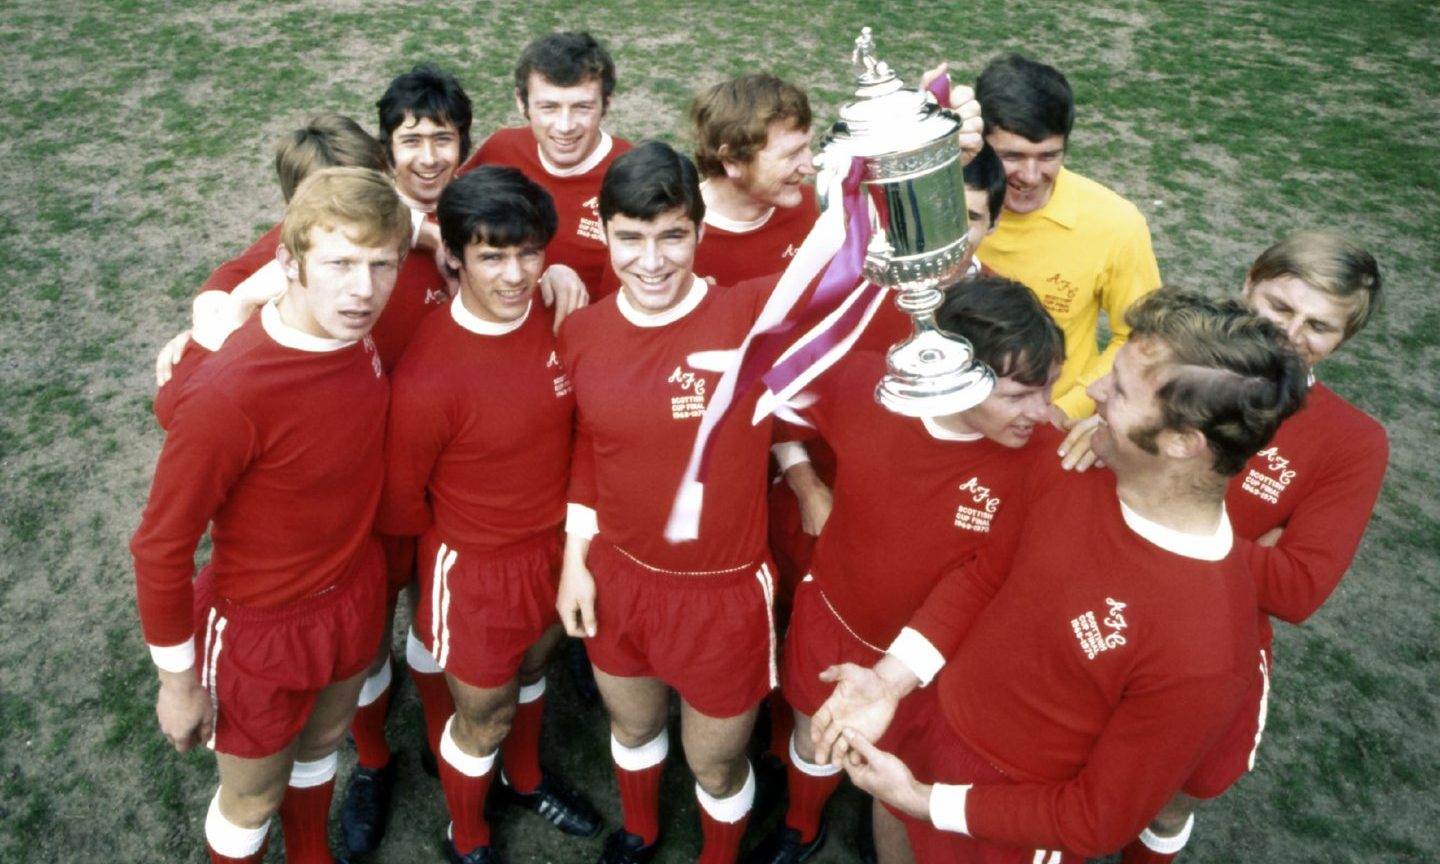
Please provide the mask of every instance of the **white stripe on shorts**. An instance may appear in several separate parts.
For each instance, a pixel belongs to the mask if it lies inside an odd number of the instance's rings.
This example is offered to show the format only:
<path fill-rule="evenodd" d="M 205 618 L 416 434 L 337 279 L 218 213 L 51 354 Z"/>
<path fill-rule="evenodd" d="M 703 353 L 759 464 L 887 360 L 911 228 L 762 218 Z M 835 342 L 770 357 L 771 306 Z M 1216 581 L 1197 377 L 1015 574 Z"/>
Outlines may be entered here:
<path fill-rule="evenodd" d="M 774 614 L 774 587 L 773 578 L 768 567 L 768 563 L 762 563 L 755 575 L 761 586 L 764 597 L 767 617 L 768 644 L 768 665 L 770 689 L 779 687 L 777 659 L 777 638 Z"/>
<path fill-rule="evenodd" d="M 1062 857 L 1062 852 L 1054 850 L 1036 850 L 1031 864 L 1060 864 Z"/>
<path fill-rule="evenodd" d="M 448 625 L 448 611 L 451 597 L 448 582 L 448 576 L 457 558 L 457 552 L 442 543 L 437 552 L 434 568 L 434 576 L 432 590 L 432 645 L 431 652 L 438 664 L 443 668 L 447 661 L 450 639 L 450 629 Z"/>
<path fill-rule="evenodd" d="M 1268 712 L 1268 699 L 1270 688 L 1270 680 L 1268 672 L 1268 658 L 1263 648 L 1260 652 L 1260 673 L 1262 677 L 1262 694 L 1260 703 L 1254 744 L 1248 758 L 1247 770 L 1253 771 L 1255 766 L 1259 747 L 1266 723 Z"/>
<path fill-rule="evenodd" d="M 207 641 L 206 652 L 208 659 L 206 674 L 202 686 L 208 689 L 212 705 L 213 717 L 211 734 L 206 743 L 207 748 L 214 749 L 219 724 L 218 685 L 216 679 L 219 657 L 223 647 L 223 633 L 228 620 L 217 615 L 216 611 L 212 606 L 207 625 Z"/>

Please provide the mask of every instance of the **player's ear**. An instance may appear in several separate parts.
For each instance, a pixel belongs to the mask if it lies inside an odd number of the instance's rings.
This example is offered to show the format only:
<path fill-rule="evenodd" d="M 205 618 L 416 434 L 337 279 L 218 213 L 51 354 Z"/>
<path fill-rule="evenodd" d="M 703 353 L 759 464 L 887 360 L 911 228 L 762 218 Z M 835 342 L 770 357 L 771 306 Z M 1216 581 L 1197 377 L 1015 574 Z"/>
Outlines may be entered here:
<path fill-rule="evenodd" d="M 521 115 L 528 119 L 528 109 L 525 98 L 517 88 L 514 92 L 515 101 L 517 108 Z"/>
<path fill-rule="evenodd" d="M 1203 433 L 1196 429 L 1166 429 L 1160 433 L 1157 443 L 1160 450 L 1168 458 L 1179 460 L 1186 460 L 1198 458 L 1209 458 L 1208 444 Z"/>
<path fill-rule="evenodd" d="M 443 246 L 443 255 L 446 266 L 458 276 L 463 267 L 463 261 L 452 254 L 448 246 Z"/>
<path fill-rule="evenodd" d="M 717 151 L 717 155 L 719 158 L 728 178 L 734 181 L 737 181 L 743 178 L 744 168 L 744 164 L 733 159 L 730 154 L 731 150 L 728 144 L 722 144 Z"/>
<path fill-rule="evenodd" d="M 289 282 L 297 282 L 303 285 L 301 260 L 295 257 L 282 242 L 276 246 L 276 259 L 286 277 Z"/>

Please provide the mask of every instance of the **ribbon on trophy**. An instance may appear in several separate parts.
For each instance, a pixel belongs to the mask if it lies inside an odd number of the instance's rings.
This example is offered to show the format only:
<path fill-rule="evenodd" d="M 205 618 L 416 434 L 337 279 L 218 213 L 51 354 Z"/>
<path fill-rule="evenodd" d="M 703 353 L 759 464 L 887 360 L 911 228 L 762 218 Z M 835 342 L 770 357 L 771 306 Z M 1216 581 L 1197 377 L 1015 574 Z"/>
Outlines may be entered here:
<path fill-rule="evenodd" d="M 686 471 L 667 522 L 665 537 L 673 543 L 698 538 L 705 482 L 709 473 L 715 430 L 733 414 L 736 398 L 763 380 L 766 388 L 751 419 L 753 425 L 782 409 L 811 381 L 834 363 L 857 341 L 883 298 L 885 289 L 864 279 L 865 254 L 873 231 L 869 207 L 862 185 L 864 161 L 852 156 L 844 166 L 826 165 L 818 180 L 827 186 L 826 200 L 842 205 L 826 207 L 785 271 L 749 333 L 735 352 L 708 352 L 688 358 L 691 365 L 723 372 L 698 430 Z"/>

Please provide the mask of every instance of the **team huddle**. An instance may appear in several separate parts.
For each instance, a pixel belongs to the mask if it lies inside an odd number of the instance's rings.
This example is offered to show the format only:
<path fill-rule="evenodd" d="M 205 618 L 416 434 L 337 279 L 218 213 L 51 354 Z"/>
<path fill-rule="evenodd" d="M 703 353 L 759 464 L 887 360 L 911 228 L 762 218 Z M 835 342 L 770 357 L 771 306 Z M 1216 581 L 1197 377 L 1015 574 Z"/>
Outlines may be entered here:
<path fill-rule="evenodd" d="M 580 640 L 606 713 L 623 822 L 607 836 L 599 862 L 647 862 L 663 842 L 660 776 L 668 756 L 671 692 L 679 696 L 681 745 L 699 804 L 702 862 L 806 861 L 828 840 L 824 808 L 845 777 L 874 798 L 871 861 L 1052 863 L 1122 852 L 1124 864 L 1173 861 L 1190 838 L 1197 800 L 1216 798 L 1254 766 L 1270 694 L 1272 617 L 1299 624 L 1325 602 L 1353 560 L 1384 477 L 1388 447 L 1383 427 L 1317 381 L 1315 366 L 1362 329 L 1381 300 L 1376 260 L 1345 236 L 1300 232 L 1262 251 L 1234 300 L 1164 289 L 1144 215 L 1121 195 L 1063 166 L 1076 108 L 1068 81 L 1054 68 L 1013 53 L 995 59 L 946 106 L 959 116 L 970 253 L 934 318 L 941 331 L 965 337 L 997 382 L 985 401 L 961 413 L 916 419 L 876 404 L 887 348 L 910 333 L 910 317 L 886 304 L 847 354 L 773 420 L 749 421 L 763 387 L 733 393 L 735 411 L 714 427 L 697 539 L 672 543 L 665 530 L 705 412 L 732 358 L 817 220 L 810 106 L 803 89 L 768 74 L 742 75 L 699 92 L 689 110 L 694 160 L 662 142 L 632 144 L 601 129 L 617 83 L 612 58 L 588 33 L 556 32 L 526 45 L 514 70 L 515 103 L 529 125 L 495 130 L 472 152 L 470 99 L 452 75 L 425 64 L 395 78 L 378 101 L 378 137 L 343 115 L 318 115 L 276 145 L 284 220 L 200 287 L 192 326 L 161 350 L 155 411 L 166 437 L 132 549 L 142 630 L 159 674 L 159 727 L 177 749 L 212 748 L 221 778 L 204 824 L 211 862 L 261 862 L 276 813 L 291 864 L 334 861 L 327 834 L 340 745 L 353 737 L 357 764 L 338 816 L 350 855 L 378 850 L 387 825 L 398 759 L 386 738 L 396 607 L 411 615 L 404 655 L 426 719 L 422 761 L 438 779 L 452 821 L 444 845 L 450 862 L 499 862 L 490 821 L 507 806 L 531 810 L 568 835 L 596 837 L 605 824 L 585 794 L 541 764 L 547 670 L 567 635 Z M 749 840 L 745 830 L 767 777 L 789 797 L 776 830 Z M 214 552 L 196 576 L 193 555 L 208 529 Z M 769 748 L 751 743 L 762 711 Z"/>

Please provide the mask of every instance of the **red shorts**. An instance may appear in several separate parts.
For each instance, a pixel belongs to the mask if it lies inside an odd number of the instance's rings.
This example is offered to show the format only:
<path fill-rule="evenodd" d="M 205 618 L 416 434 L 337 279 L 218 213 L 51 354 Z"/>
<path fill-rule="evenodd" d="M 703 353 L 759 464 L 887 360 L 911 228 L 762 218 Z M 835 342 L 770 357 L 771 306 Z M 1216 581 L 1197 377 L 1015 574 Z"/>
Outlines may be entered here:
<path fill-rule="evenodd" d="M 305 727 L 318 693 L 327 686 L 364 672 L 375 658 L 384 627 L 386 604 L 383 555 L 377 543 L 369 543 L 361 554 L 364 558 L 344 581 L 307 598 L 279 608 L 240 607 L 215 594 L 211 568 L 203 568 L 195 584 L 195 643 L 198 674 L 216 709 L 215 732 L 210 746 L 217 752 L 250 759 L 271 755 L 287 747 Z"/>
<path fill-rule="evenodd" d="M 898 755 L 921 783 L 972 784 L 1011 784 L 1011 779 L 965 743 L 952 729 L 941 712 L 936 687 L 931 687 L 911 693 L 902 701 L 894 719 L 879 743 L 880 748 Z M 954 832 L 938 830 L 930 821 L 922 821 L 889 808 L 905 825 L 917 864 L 944 862 L 948 864 L 1083 864 L 1084 857 L 1057 850 L 1043 850 L 992 843 Z"/>
<path fill-rule="evenodd" d="M 472 687 L 496 688 L 515 678 L 525 653 L 551 625 L 560 623 L 555 608 L 561 550 L 559 530 L 550 530 L 486 553 L 461 552 L 443 543 L 432 528 L 419 542 L 420 596 L 415 613 L 414 630 L 444 671 Z"/>
<path fill-rule="evenodd" d="M 1270 658 L 1268 649 L 1262 648 L 1259 657 L 1259 671 L 1251 691 L 1245 698 L 1231 723 L 1204 757 L 1182 789 L 1185 794 L 1201 799 L 1211 799 L 1219 796 L 1253 768 L 1266 720 L 1270 685 Z"/>
<path fill-rule="evenodd" d="M 817 538 L 804 532 L 797 497 L 782 479 L 771 485 L 768 500 L 768 537 L 778 582 L 776 600 L 777 611 L 783 616 L 787 614 L 800 581 L 808 573 Z"/>
<path fill-rule="evenodd" d="M 722 572 L 699 575 L 678 574 L 649 567 L 610 544 L 597 540 L 591 544 L 587 562 L 596 583 L 596 636 L 586 639 L 588 653 L 595 668 L 616 677 L 656 677 L 676 690 L 689 705 L 709 717 L 722 718 L 736 716 L 755 707 L 778 682 L 773 617 L 773 568 L 768 560 Z"/>
<path fill-rule="evenodd" d="M 415 579 L 416 573 L 417 538 L 408 536 L 377 535 L 384 552 L 387 577 L 388 598 L 393 601 Z"/>
<path fill-rule="evenodd" d="M 831 609 L 817 583 L 812 578 L 801 582 L 795 594 L 794 605 L 784 643 L 781 683 L 784 698 L 799 713 L 812 718 L 832 692 L 834 685 L 820 681 L 819 676 L 826 668 L 841 663 L 854 663 L 868 668 L 884 657 L 884 652 L 868 645 L 853 634 Z"/>

